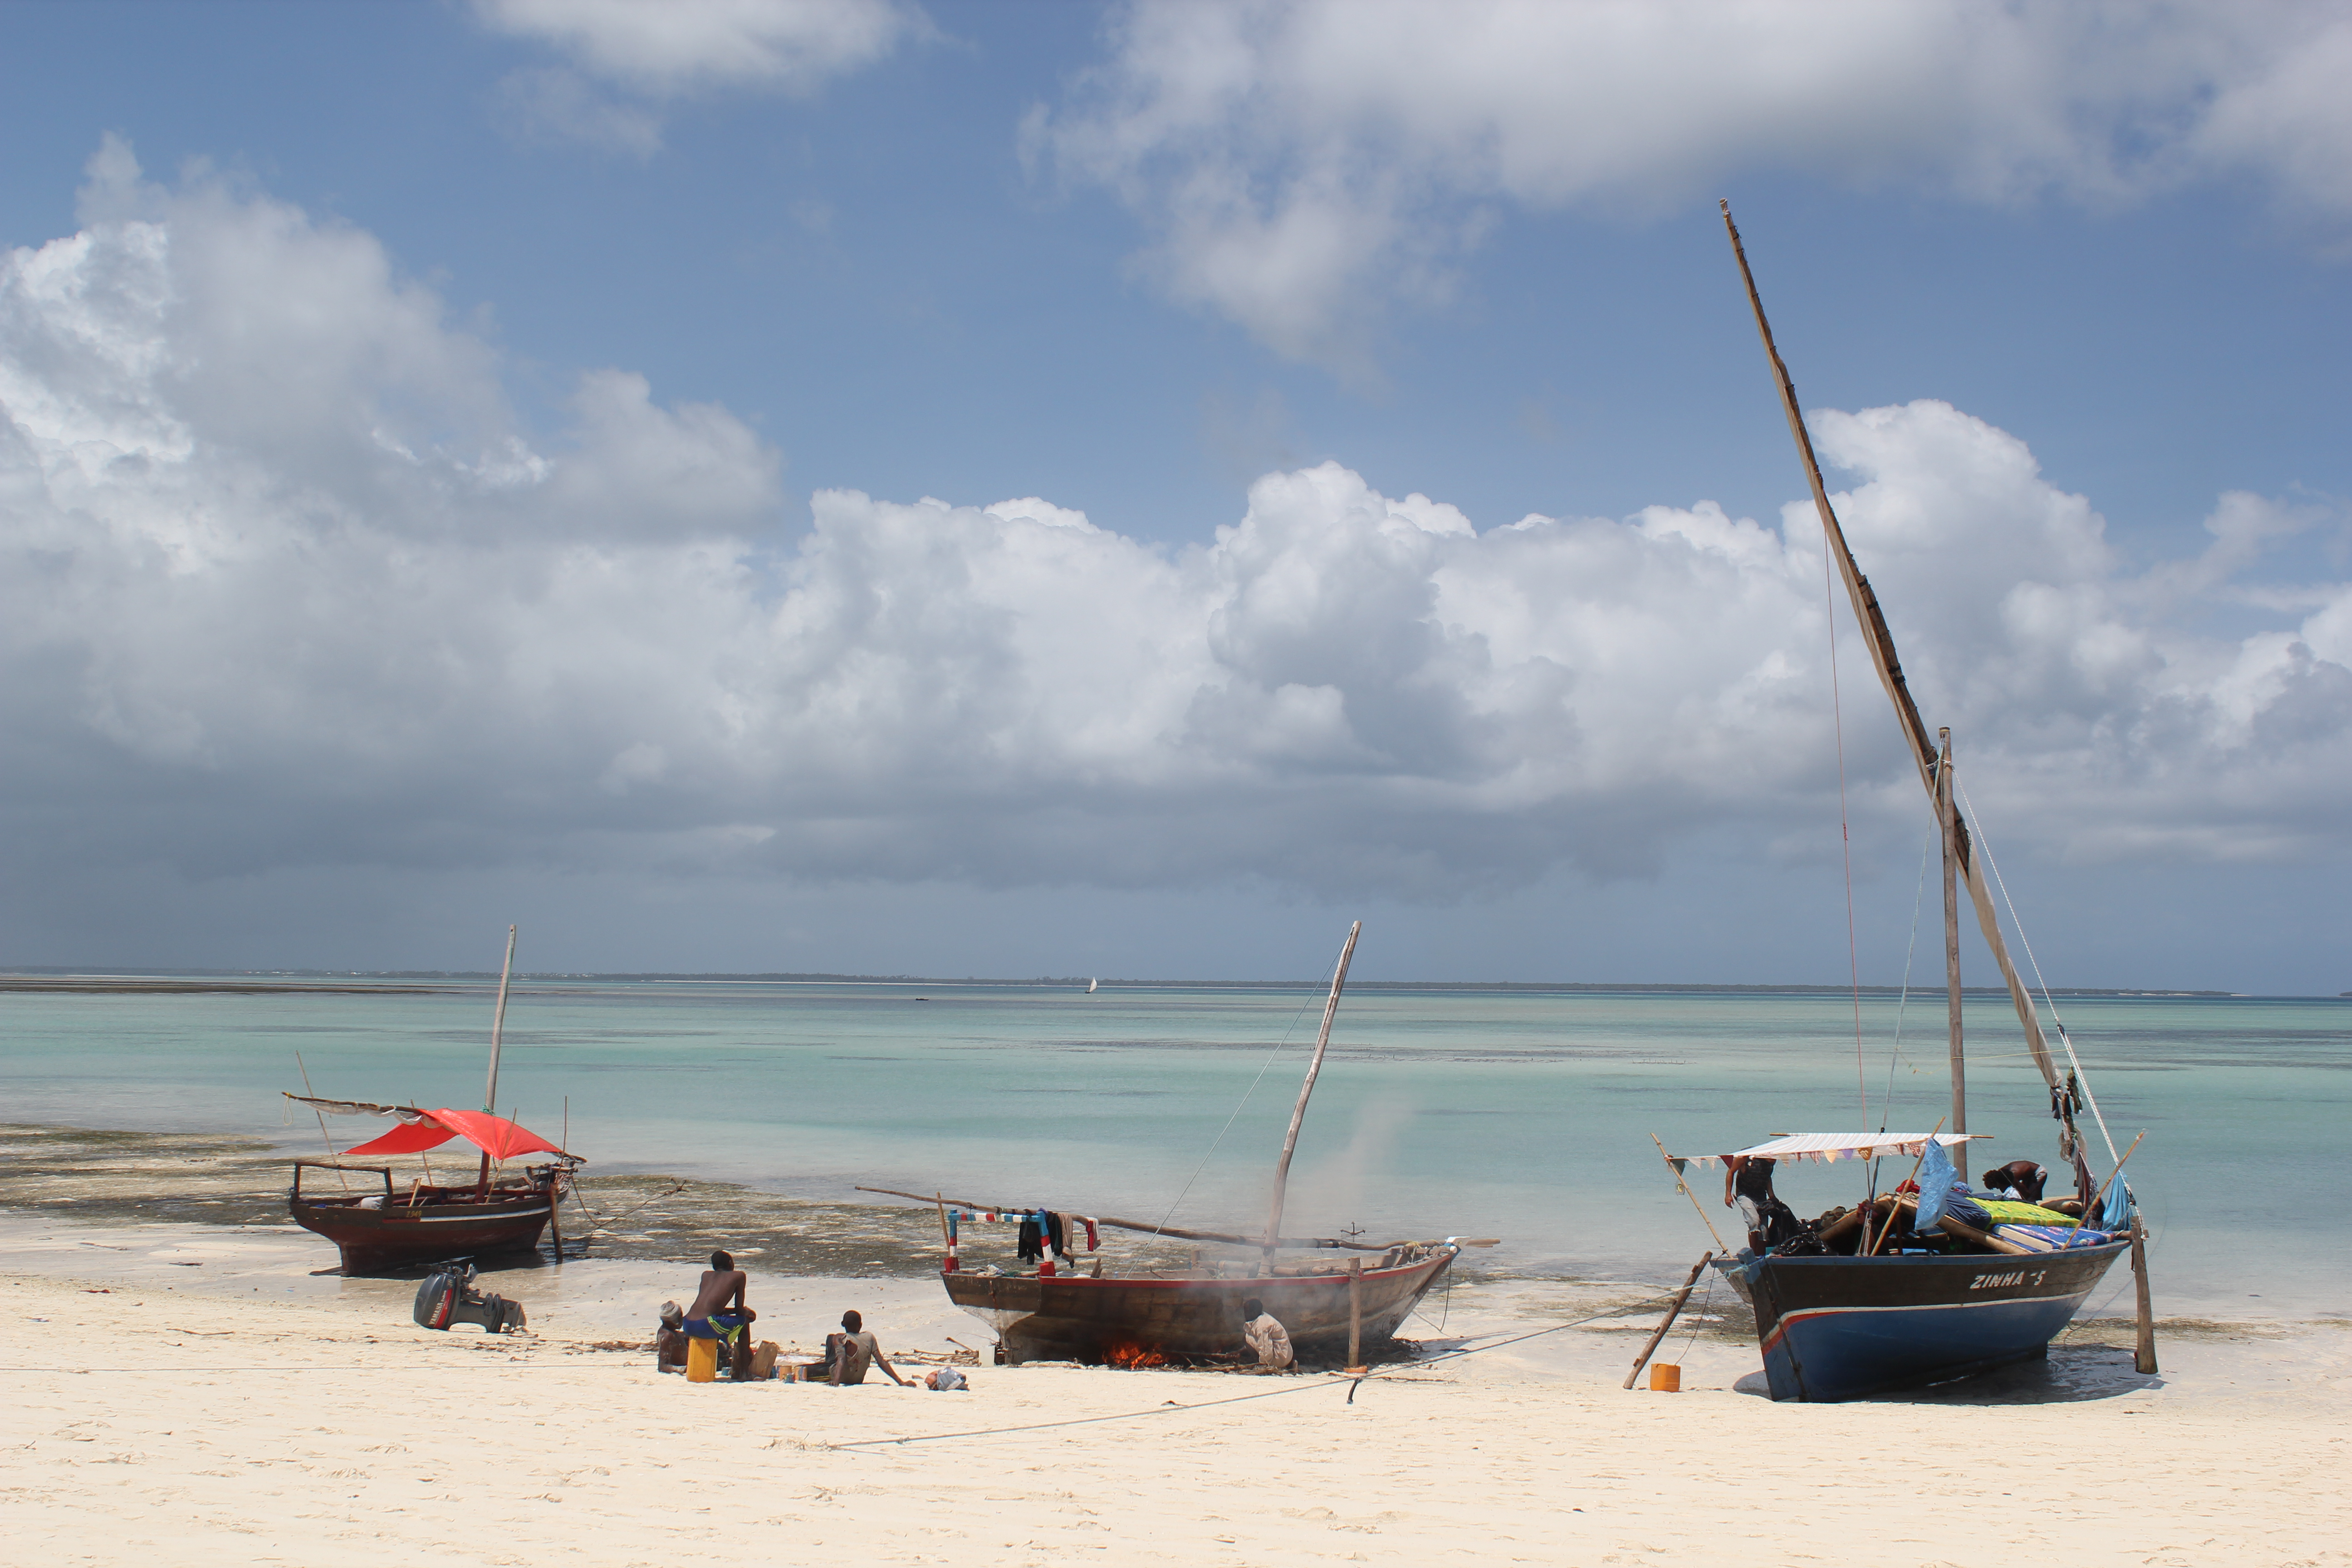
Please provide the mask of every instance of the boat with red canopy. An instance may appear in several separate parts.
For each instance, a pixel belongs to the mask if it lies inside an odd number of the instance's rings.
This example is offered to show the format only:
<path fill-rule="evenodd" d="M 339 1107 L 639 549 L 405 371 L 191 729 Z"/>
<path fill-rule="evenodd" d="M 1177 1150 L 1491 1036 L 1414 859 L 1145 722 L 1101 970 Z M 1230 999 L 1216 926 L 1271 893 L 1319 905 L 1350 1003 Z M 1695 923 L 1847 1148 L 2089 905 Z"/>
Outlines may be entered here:
<path fill-rule="evenodd" d="M 288 1206 L 295 1222 L 337 1244 L 346 1275 L 383 1272 L 462 1258 L 534 1251 L 543 1232 L 556 1220 L 556 1206 L 581 1160 L 512 1121 L 486 1112 L 377 1105 L 289 1096 L 322 1112 L 385 1114 L 400 1117 L 400 1124 L 376 1138 L 345 1150 L 336 1161 L 297 1160 Z M 390 1165 L 352 1164 L 353 1160 L 418 1154 L 460 1138 L 480 1152 L 480 1167 L 470 1181 L 434 1182 L 430 1169 L 400 1190 Z M 554 1156 L 517 1174 L 500 1174 L 491 1167 L 535 1152 Z M 347 1173 L 364 1172 L 380 1178 L 380 1190 L 352 1190 Z M 322 1192 L 315 1177 L 306 1192 L 304 1172 L 338 1172 L 337 1182 Z"/>
<path fill-rule="evenodd" d="M 504 1016 L 511 974 L 516 931 L 511 926 L 494 1016 L 485 1109 L 478 1111 L 286 1096 L 319 1112 L 322 1135 L 327 1114 L 393 1116 L 398 1124 L 327 1161 L 296 1160 L 288 1204 L 296 1223 L 337 1243 L 345 1275 L 382 1272 L 449 1260 L 536 1250 L 541 1234 L 553 1226 L 560 1257 L 562 1239 L 557 1207 L 582 1159 L 494 1110 Z M 436 1181 L 424 1152 L 460 1139 L 479 1152 L 479 1164 L 471 1181 Z M 398 1190 L 391 1165 L 350 1163 L 353 1161 L 415 1154 L 424 1173 Z M 336 1172 L 333 1192 L 304 1187 L 304 1172 Z M 536 1152 L 553 1157 L 512 1174 L 493 1169 Z M 377 1175 L 382 1190 L 369 1191 L 349 1180 L 352 1172 Z"/>

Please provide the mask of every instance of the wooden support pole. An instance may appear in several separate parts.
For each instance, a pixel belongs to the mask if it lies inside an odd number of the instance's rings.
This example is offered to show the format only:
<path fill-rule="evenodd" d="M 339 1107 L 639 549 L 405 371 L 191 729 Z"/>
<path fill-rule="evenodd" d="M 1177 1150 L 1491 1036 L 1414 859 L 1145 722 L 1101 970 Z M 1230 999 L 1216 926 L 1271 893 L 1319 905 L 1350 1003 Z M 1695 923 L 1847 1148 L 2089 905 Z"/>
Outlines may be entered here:
<path fill-rule="evenodd" d="M 2158 1370 L 2155 1342 L 2150 1287 L 2145 1255 L 2145 1237 L 2139 1215 L 2136 1210 L 2130 1216 L 2130 1233 L 2132 1244 L 2132 1267 L 2135 1277 L 2137 1299 L 2137 1336 L 2134 1364 L 2136 1372 L 2153 1376 Z"/>
<path fill-rule="evenodd" d="M 1695 1288 L 1701 1274 L 1716 1254 L 1709 1250 L 1693 1268 L 1684 1285 L 1673 1298 L 1662 1321 L 1634 1360 L 1633 1365 L 1622 1387 L 1632 1390 L 1641 1372 L 1668 1331 Z"/>
<path fill-rule="evenodd" d="M 1349 1262 L 1349 1323 L 1348 1363 L 1345 1371 L 1350 1374 L 1360 1374 L 1366 1371 L 1361 1355 L 1361 1288 L 1362 1260 L 1360 1257 L 1352 1257 Z"/>
<path fill-rule="evenodd" d="M 1960 975 L 1958 896 L 1959 854 L 1957 806 L 1952 773 L 1951 734 L 1948 727 L 1938 729 L 1939 750 L 1935 796 L 1942 849 L 1945 949 L 1948 989 L 1948 1022 L 1952 1130 L 1958 1134 L 1967 1132 L 1963 1022 L 1963 996 Z"/>
<path fill-rule="evenodd" d="M 2013 1256 L 2038 1256 L 2030 1249 L 1999 1238 L 1948 1214 L 1939 1217 L 1937 1223 L 1939 1229 L 1950 1236 L 1971 1242 L 1997 1253 Z"/>

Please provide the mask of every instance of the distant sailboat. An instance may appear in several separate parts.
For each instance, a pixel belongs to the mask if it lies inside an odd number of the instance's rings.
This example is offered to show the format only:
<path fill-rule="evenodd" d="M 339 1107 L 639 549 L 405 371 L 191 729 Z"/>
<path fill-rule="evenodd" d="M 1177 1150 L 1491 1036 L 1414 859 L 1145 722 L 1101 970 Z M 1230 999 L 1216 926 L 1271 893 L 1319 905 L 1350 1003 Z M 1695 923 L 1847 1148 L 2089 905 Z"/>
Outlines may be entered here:
<path fill-rule="evenodd" d="M 1086 990 L 1086 994 L 1092 994 L 1096 993 L 1099 984 L 1098 979 L 1090 978 Z"/>

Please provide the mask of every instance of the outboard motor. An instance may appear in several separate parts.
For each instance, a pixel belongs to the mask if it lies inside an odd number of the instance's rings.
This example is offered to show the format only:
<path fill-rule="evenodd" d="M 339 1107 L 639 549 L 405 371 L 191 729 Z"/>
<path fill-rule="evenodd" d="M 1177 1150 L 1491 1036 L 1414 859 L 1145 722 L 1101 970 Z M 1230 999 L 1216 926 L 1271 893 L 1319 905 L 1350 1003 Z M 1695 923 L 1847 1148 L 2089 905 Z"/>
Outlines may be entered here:
<path fill-rule="evenodd" d="M 523 1330 L 527 1318 L 521 1304 L 472 1288 L 477 1270 L 469 1264 L 443 1265 L 420 1283 L 413 1307 L 413 1316 L 417 1325 L 445 1331 L 457 1322 L 478 1324 L 487 1332 L 502 1333 Z"/>

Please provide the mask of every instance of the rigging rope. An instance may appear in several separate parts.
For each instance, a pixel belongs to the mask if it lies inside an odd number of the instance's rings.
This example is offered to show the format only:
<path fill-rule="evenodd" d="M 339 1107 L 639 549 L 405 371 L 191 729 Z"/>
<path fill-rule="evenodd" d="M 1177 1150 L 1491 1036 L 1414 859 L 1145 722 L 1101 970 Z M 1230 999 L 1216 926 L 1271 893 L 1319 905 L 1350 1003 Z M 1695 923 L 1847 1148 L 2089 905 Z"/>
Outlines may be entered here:
<path fill-rule="evenodd" d="M 1846 781 L 1843 745 L 1842 695 L 1837 664 L 1835 597 L 1830 552 L 1825 539 L 1823 551 L 1824 573 L 1825 622 L 1827 626 L 1839 787 L 1840 819 L 1848 931 L 1858 1093 L 1865 1126 L 1869 1119 L 1860 998 Z M 1791 418 L 1795 418 L 1795 405 L 1790 402 Z"/>
<path fill-rule="evenodd" d="M 1342 1378 L 1332 1378 L 1186 1405 L 1165 1404 L 1156 1408 L 994 1428 L 860 1440 L 827 1445 L 836 1450 L 853 1450 L 1012 1434 L 1192 1412 L 1234 1404 L 1333 1388 Z M 1607 1318 L 1622 1316 L 1672 1298 L 1671 1291 L 1627 1306 L 1616 1307 L 1580 1319 L 1497 1340 L 1495 1343 L 1454 1349 L 1403 1364 L 1398 1370 L 1413 1370 L 1444 1361 L 1492 1351 Z M 1379 1380 L 1387 1373 L 1374 1373 L 1350 1380 L 1349 1403 L 1361 1383 Z"/>
<path fill-rule="evenodd" d="M 2042 991 L 2043 1004 L 2048 1006 L 2067 1055 L 2074 1078 L 2093 1113 L 2109 1152 L 2110 1160 L 2119 1165 L 2120 1160 L 2114 1140 L 2082 1068 L 2064 1024 L 2041 970 L 2028 935 L 2011 900 L 1980 824 L 1964 788 L 1959 788 L 1958 796 L 1996 885 Z"/>
<path fill-rule="evenodd" d="M 1264 1063 L 1196 1168 L 1151 1234 L 1155 1236 L 1161 1234 L 1234 1124 L 1266 1073 L 1284 1049 L 1314 997 L 1310 993 Z M 1334 974 L 1338 971 L 1335 958 Z"/>
<path fill-rule="evenodd" d="M 1889 1124 L 1895 1068 L 1901 1058 L 1901 1042 L 1907 1001 L 1908 984 L 1916 955 L 1916 940 L 1924 897 L 1925 876 L 1929 854 L 1934 843 L 1935 832 L 1932 826 L 1924 840 L 1901 991 L 1898 996 L 1898 1010 L 1893 1047 L 1890 1053 L 1886 1091 L 1883 1105 L 1879 1131 L 1884 1132 Z"/>

